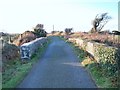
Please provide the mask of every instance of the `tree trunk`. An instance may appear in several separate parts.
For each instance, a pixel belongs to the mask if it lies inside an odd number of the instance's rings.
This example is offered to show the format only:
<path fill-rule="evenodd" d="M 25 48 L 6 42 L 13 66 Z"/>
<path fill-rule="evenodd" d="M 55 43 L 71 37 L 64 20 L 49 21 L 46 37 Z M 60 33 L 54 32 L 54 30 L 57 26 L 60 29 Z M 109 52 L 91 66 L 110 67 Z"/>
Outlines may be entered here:
<path fill-rule="evenodd" d="M 95 25 L 93 28 L 93 32 L 97 32 L 97 29 L 96 31 L 97 27 Z"/>

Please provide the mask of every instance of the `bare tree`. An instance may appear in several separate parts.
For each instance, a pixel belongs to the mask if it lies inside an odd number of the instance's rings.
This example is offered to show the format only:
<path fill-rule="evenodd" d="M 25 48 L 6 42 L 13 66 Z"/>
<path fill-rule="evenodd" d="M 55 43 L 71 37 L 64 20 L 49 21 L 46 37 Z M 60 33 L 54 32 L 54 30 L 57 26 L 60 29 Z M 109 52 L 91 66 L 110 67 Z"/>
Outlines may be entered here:
<path fill-rule="evenodd" d="M 102 29 L 107 23 L 111 18 L 111 16 L 108 16 L 108 13 L 104 13 L 100 14 L 97 14 L 95 18 L 92 23 L 93 27 L 91 31 L 92 32 L 100 32 Z"/>

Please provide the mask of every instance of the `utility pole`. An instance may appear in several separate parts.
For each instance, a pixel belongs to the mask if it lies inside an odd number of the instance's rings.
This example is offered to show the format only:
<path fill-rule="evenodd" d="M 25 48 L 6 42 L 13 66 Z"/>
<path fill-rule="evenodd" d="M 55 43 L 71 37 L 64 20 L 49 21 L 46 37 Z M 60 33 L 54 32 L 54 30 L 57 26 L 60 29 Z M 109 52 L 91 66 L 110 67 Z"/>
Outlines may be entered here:
<path fill-rule="evenodd" d="M 54 30 L 54 24 L 53 26 L 53 32 Z"/>

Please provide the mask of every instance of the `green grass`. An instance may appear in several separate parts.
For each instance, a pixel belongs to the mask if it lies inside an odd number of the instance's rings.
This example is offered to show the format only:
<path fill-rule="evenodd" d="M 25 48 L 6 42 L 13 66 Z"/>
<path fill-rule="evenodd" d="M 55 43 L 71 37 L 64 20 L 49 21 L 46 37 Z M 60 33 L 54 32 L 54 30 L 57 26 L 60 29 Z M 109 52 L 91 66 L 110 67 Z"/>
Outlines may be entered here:
<path fill-rule="evenodd" d="M 29 71 L 32 66 L 32 63 L 36 61 L 34 61 L 30 60 L 33 62 L 29 62 L 25 64 L 21 64 L 21 61 L 15 61 L 18 63 L 13 65 L 15 66 L 9 67 L 9 69 L 5 70 L 7 71 L 3 73 L 3 77 L 1 78 L 3 78 L 3 82 L 2 87 L 5 88 L 14 88 L 18 83 L 19 85 L 19 83 L 25 76 Z"/>
<path fill-rule="evenodd" d="M 115 85 L 114 84 L 111 80 L 113 78 L 114 80 L 114 77 L 110 77 L 106 74 L 110 72 L 107 72 L 104 70 L 100 68 L 98 64 L 94 62 L 94 63 L 89 64 L 85 66 L 86 69 L 90 74 L 95 82 L 97 86 L 97 87 L 102 88 L 117 88 L 117 86 Z M 89 57 L 87 53 L 85 52 L 87 51 L 85 51 L 78 46 L 75 46 L 77 45 L 71 42 L 67 41 L 69 44 L 74 50 L 74 51 L 78 57 L 80 62 L 80 63 L 85 60 L 85 59 Z M 116 84 L 116 82 L 114 83 Z"/>
<path fill-rule="evenodd" d="M 50 40 L 47 41 L 49 42 L 43 45 L 43 46 L 39 48 L 37 52 L 32 56 L 31 60 L 29 60 L 23 63 L 20 59 L 10 61 L 7 65 L 6 63 L 6 71 L 2 73 L 2 88 L 15 88 L 19 83 L 20 85 L 20 83 L 28 73 L 31 69 L 34 64 L 40 59 L 43 54 L 45 50 L 50 42 Z"/>
<path fill-rule="evenodd" d="M 103 74 L 105 72 L 99 68 L 94 62 L 92 66 L 92 64 L 87 66 L 86 68 L 89 70 L 94 80 L 99 88 L 114 88 L 112 85 L 111 80 L 110 82 L 110 77 L 107 76 Z"/>

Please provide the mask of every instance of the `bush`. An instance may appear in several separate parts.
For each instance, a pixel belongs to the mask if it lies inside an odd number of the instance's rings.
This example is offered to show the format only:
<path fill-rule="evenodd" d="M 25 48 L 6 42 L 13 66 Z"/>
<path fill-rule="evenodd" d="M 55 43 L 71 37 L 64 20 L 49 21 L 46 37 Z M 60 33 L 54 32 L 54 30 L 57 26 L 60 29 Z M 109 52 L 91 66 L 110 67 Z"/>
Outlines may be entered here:
<path fill-rule="evenodd" d="M 37 24 L 35 28 L 34 27 L 34 32 L 33 32 L 38 38 L 41 37 L 46 37 L 47 33 L 43 28 L 43 25 L 41 24 Z"/>
<path fill-rule="evenodd" d="M 11 60 L 14 60 L 20 57 L 19 50 L 20 49 L 16 46 L 12 44 L 4 43 L 3 42 L 2 53 L 2 62 L 4 67 L 4 64 Z"/>

